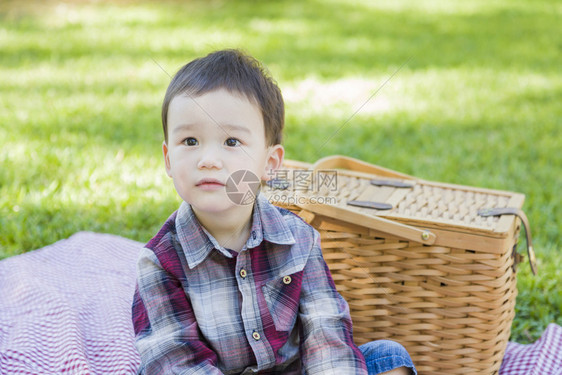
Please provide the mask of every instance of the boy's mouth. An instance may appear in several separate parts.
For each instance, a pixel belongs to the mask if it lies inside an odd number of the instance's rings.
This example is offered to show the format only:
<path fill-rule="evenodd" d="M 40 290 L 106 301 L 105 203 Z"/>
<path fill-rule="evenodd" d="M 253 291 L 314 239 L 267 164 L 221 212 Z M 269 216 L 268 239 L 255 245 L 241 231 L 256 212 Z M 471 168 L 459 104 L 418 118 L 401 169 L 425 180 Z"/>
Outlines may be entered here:
<path fill-rule="evenodd" d="M 206 178 L 199 180 L 196 184 L 197 187 L 208 188 L 216 188 L 223 187 L 226 185 L 220 181 L 216 179 Z"/>

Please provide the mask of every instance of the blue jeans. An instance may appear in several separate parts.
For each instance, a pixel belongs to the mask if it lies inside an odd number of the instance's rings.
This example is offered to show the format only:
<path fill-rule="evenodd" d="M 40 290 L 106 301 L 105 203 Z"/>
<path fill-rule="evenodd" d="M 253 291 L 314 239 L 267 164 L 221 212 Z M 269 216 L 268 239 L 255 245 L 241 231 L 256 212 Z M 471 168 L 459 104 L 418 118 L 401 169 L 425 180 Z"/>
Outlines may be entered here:
<path fill-rule="evenodd" d="M 394 369 L 404 366 L 410 369 L 412 374 L 416 375 L 417 372 L 409 355 L 405 348 L 400 344 L 396 342 L 388 340 L 376 340 L 360 346 L 359 348 L 365 358 L 369 375 L 379 374 Z"/>

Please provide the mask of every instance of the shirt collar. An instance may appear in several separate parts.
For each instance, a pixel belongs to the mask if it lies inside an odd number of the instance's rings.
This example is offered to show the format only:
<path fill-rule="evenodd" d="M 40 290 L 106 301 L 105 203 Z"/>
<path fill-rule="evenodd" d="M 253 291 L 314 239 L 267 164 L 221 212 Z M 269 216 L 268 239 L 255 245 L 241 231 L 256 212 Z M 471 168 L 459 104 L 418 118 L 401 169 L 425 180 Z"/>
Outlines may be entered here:
<path fill-rule="evenodd" d="M 175 222 L 179 241 L 186 257 L 189 268 L 192 269 L 204 261 L 214 248 L 226 257 L 232 257 L 231 253 L 223 247 L 219 245 L 215 238 L 206 230 L 201 226 L 189 204 L 182 202 L 177 214 Z M 291 245 L 296 242 L 290 230 L 278 208 L 274 206 L 260 193 L 254 203 L 252 218 L 252 226 L 249 237 L 244 248 L 240 251 L 256 247 L 265 240 L 271 243 L 283 245 Z"/>

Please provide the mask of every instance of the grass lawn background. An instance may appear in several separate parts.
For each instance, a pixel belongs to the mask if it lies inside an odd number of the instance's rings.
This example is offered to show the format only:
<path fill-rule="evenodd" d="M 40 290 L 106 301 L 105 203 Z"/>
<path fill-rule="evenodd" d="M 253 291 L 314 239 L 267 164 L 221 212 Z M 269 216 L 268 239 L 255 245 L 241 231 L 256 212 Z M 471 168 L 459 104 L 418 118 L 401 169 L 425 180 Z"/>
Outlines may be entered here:
<path fill-rule="evenodd" d="M 517 304 L 511 339 L 522 343 L 536 339 L 550 322 L 562 323 L 562 252 L 560 239 L 562 216 L 562 35 L 560 31 L 562 3 L 554 1 L 335 1 L 108 1 L 3 1 L 0 5 L 0 259 L 41 247 L 83 230 L 113 233 L 146 243 L 180 202 L 165 174 L 161 154 L 160 106 L 171 75 L 187 61 L 219 48 L 242 48 L 266 64 L 284 92 L 286 103 L 285 157 L 310 162 L 331 154 L 345 154 L 425 179 L 525 193 L 527 199 L 524 208 L 531 222 L 540 274 L 533 278 L 526 263 L 519 266 Z M 369 102 L 362 106 L 392 75 L 390 80 Z"/>

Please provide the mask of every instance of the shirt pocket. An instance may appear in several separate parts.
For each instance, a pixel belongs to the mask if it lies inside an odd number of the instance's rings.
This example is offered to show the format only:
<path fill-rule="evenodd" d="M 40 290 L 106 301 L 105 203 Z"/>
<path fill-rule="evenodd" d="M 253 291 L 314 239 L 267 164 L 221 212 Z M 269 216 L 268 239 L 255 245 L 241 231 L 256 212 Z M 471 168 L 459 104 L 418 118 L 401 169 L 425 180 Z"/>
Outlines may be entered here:
<path fill-rule="evenodd" d="M 298 313 L 302 283 L 303 270 L 295 273 L 278 277 L 266 283 L 262 286 L 262 291 L 270 313 L 277 331 L 291 331 L 295 324 Z"/>

